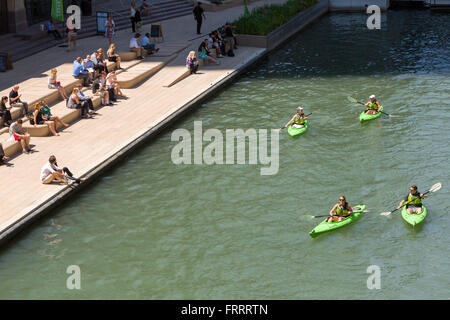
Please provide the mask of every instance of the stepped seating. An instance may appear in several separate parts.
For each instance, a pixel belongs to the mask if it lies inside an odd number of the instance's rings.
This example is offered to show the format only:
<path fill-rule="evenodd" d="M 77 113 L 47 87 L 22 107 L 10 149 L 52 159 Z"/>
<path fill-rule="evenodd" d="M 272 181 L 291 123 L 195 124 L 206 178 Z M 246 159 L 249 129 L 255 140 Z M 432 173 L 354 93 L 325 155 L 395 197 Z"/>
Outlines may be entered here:
<path fill-rule="evenodd" d="M 54 89 L 48 89 L 46 79 L 40 78 L 32 78 L 20 84 L 20 92 L 24 91 L 28 92 L 28 85 L 38 87 L 33 94 L 33 102 L 37 102 L 41 100 L 45 99 L 51 107 L 52 114 L 59 117 L 63 122 L 72 123 L 81 117 L 81 109 L 70 109 L 66 107 L 66 101 L 59 101 L 59 93 Z M 138 60 L 122 61 L 121 66 L 123 70 L 116 71 L 118 84 L 123 88 L 130 88 L 135 85 L 154 74 L 175 58 L 178 54 L 174 54 L 163 62 L 159 61 L 148 61 Z M 11 139 L 9 132 L 9 128 L 3 128 L 0 132 L 0 139 L 6 156 L 11 156 L 21 151 L 21 144 Z M 41 137 L 51 135 L 50 130 L 46 124 L 40 125 L 31 125 L 28 119 L 24 119 L 23 125 L 24 129 L 28 131 L 31 136 Z M 69 72 L 63 72 L 57 78 L 70 84 L 64 88 L 72 88 L 82 82 L 76 79 L 71 76 L 72 68 L 71 64 L 65 64 L 58 67 L 58 71 L 63 69 L 67 69 L 67 65 L 71 66 Z M 95 95 L 92 99 L 93 105 L 95 109 L 101 108 L 101 95 Z M 14 110 L 15 120 L 21 115 L 21 108 L 13 108 L 19 111 Z M 83 91 L 87 96 L 92 95 L 91 88 L 84 88 Z M 115 67 L 115 62 L 108 62 L 107 66 L 109 70 Z M 42 84 L 43 82 L 47 91 L 42 94 L 44 88 Z M 32 110 L 33 104 L 29 103 L 29 110 Z M 70 75 L 72 82 L 67 78 L 67 74 Z M 52 90 L 57 93 L 47 93 Z M 72 89 L 65 91 L 69 94 Z M 40 91 L 42 96 L 38 97 Z M 57 129 L 61 126 L 57 125 Z"/>

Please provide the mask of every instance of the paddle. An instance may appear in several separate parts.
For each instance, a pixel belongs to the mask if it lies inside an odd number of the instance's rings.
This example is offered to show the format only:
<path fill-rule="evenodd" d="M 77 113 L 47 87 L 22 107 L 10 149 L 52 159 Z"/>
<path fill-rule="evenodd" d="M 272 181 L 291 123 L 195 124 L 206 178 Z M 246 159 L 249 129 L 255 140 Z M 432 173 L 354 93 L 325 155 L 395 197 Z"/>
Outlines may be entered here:
<path fill-rule="evenodd" d="M 347 98 L 350 102 L 354 103 L 358 103 L 362 105 L 366 105 L 363 102 L 359 101 L 358 102 L 355 98 L 348 96 Z M 381 113 L 386 115 L 390 117 L 394 117 L 396 116 L 387 113 L 383 111 L 381 111 Z"/>
<path fill-rule="evenodd" d="M 314 218 L 329 217 L 330 217 L 329 213 L 328 215 L 319 215 L 315 216 L 311 215 L 303 215 L 303 217 L 312 219 Z M 367 213 L 371 211 L 367 209 L 365 210 L 364 210 L 361 212 Z M 351 216 L 350 214 L 349 216 Z"/>
<path fill-rule="evenodd" d="M 441 190 L 442 185 L 439 181 L 438 183 L 434 184 L 428 191 L 423 194 L 424 195 L 425 195 L 431 192 L 432 193 L 438 191 L 440 188 Z M 409 204 L 409 201 L 408 201 L 399 208 L 396 208 L 395 210 L 388 212 L 383 212 L 379 215 L 388 216 L 392 213 Z"/>
<path fill-rule="evenodd" d="M 312 113 L 308 114 L 304 117 L 307 117 L 311 115 Z M 287 128 L 284 126 L 282 127 L 280 128 L 282 129 Z"/>

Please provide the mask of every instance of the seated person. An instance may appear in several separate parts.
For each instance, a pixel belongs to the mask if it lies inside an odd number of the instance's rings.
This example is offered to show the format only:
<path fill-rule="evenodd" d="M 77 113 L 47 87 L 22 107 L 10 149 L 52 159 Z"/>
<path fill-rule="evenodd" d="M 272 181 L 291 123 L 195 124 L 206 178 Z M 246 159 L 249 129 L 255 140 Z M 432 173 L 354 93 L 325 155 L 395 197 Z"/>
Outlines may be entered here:
<path fill-rule="evenodd" d="M 18 93 L 19 87 L 18 85 L 15 85 L 9 95 L 9 102 L 11 107 L 20 107 L 24 116 L 31 117 L 31 115 L 28 109 L 28 103 L 26 102 L 21 101 L 21 94 Z"/>
<path fill-rule="evenodd" d="M 90 83 L 89 80 L 89 76 L 88 72 L 84 69 L 83 60 L 82 61 L 81 57 L 77 57 L 73 64 L 73 74 L 72 74 L 75 78 L 84 80 L 83 81 L 83 85 L 86 87 L 88 87 Z"/>
<path fill-rule="evenodd" d="M 54 22 L 53 19 L 50 19 L 50 20 L 46 22 L 45 26 L 45 30 L 46 28 L 48 34 L 53 34 L 55 40 L 61 40 L 62 38 L 61 34 L 59 32 L 56 28 L 54 24 L 52 23 Z"/>
<path fill-rule="evenodd" d="M 78 85 L 78 91 L 77 96 L 79 100 L 81 103 L 85 102 L 88 104 L 89 114 L 96 114 L 93 104 L 92 100 L 93 96 L 86 96 L 82 90 L 82 86 L 80 85 Z"/>
<path fill-rule="evenodd" d="M 10 127 L 12 120 L 11 114 L 10 112 L 11 106 L 7 107 L 6 102 L 7 104 L 8 98 L 7 96 L 3 96 L 1 99 L 0 104 L 0 128 L 6 126 Z"/>
<path fill-rule="evenodd" d="M 155 44 L 151 43 L 150 40 L 150 34 L 148 33 L 147 32 L 143 38 L 142 36 L 141 43 L 142 47 L 145 49 L 146 49 L 148 55 L 152 54 L 159 51 L 159 48 L 155 48 Z"/>
<path fill-rule="evenodd" d="M 220 63 L 210 56 L 210 52 L 208 49 L 208 39 L 205 39 L 200 45 L 198 49 L 200 59 L 207 60 L 207 62 L 212 62 L 218 64 Z"/>
<path fill-rule="evenodd" d="M 56 132 L 55 124 L 54 121 L 43 119 L 42 114 L 41 107 L 41 103 L 39 102 L 35 104 L 35 108 L 34 115 L 33 119 L 30 119 L 30 123 L 34 125 L 35 128 L 39 123 L 39 125 L 46 124 L 49 128 L 51 133 L 55 136 L 59 136 L 59 133 Z"/>
<path fill-rule="evenodd" d="M 61 120 L 58 116 L 55 116 L 51 114 L 51 110 L 46 101 L 47 100 L 42 100 L 41 102 L 41 106 L 42 118 L 45 120 L 55 121 L 56 124 L 60 124 L 61 126 L 68 127 L 69 125 Z"/>
<path fill-rule="evenodd" d="M 108 72 L 105 58 L 103 52 L 103 51 L 101 48 L 96 51 L 94 51 L 91 55 L 91 60 L 93 61 L 94 65 L 94 70 L 96 70 L 100 73 L 104 71 Z"/>
<path fill-rule="evenodd" d="M 131 38 L 129 46 L 131 52 L 136 52 L 137 54 L 137 59 L 141 60 L 145 58 L 143 56 L 147 54 L 146 50 L 142 47 L 139 43 L 140 34 L 138 33 L 137 32 L 133 38 Z"/>
<path fill-rule="evenodd" d="M 216 57 L 221 58 L 223 57 L 221 53 L 221 50 L 218 41 L 215 36 L 213 31 L 209 35 L 208 42 L 208 46 L 210 49 L 214 49 L 216 52 Z"/>
<path fill-rule="evenodd" d="M 91 55 L 90 57 L 89 53 L 86 57 L 85 61 L 84 59 L 84 65 L 83 63 L 84 70 L 88 72 L 90 78 L 90 82 L 92 82 L 94 80 L 95 76 L 95 71 L 94 67 L 95 67 L 94 63 L 91 59 Z"/>
<path fill-rule="evenodd" d="M 1 143 L 0 144 L 0 165 L 1 165 L 8 161 L 9 159 L 9 157 L 5 156 L 4 150 Z"/>
<path fill-rule="evenodd" d="M 78 184 L 86 180 L 83 178 L 77 178 L 73 177 L 73 175 L 67 167 L 60 169 L 57 164 L 56 157 L 52 155 L 49 157 L 49 161 L 41 168 L 40 178 L 43 184 L 48 184 L 55 180 L 56 180 L 64 184 L 68 185 L 67 179 L 73 180 Z"/>
<path fill-rule="evenodd" d="M 94 81 L 92 88 L 92 92 L 96 95 L 100 95 L 102 98 L 102 105 L 112 105 L 109 98 L 109 92 L 107 87 L 106 86 L 106 82 L 105 77 L 107 76 L 103 73 L 101 73 L 98 78 Z"/>
<path fill-rule="evenodd" d="M 375 114 L 381 111 L 381 106 L 379 102 L 375 97 L 375 95 L 371 95 L 369 98 L 370 100 L 364 105 L 367 109 L 365 111 L 366 114 Z"/>
<path fill-rule="evenodd" d="M 67 108 L 74 109 L 81 109 L 81 118 L 86 119 L 86 118 L 90 118 L 93 116 L 89 114 L 89 107 L 87 102 L 85 101 L 81 102 L 78 97 L 78 93 L 79 89 L 78 88 L 74 88 L 71 94 L 67 103 Z"/>
<path fill-rule="evenodd" d="M 106 84 L 109 88 L 113 88 L 114 90 L 114 94 L 115 96 L 119 95 L 124 98 L 127 98 L 127 96 L 122 93 L 120 86 L 117 81 L 117 77 L 114 70 L 113 69 L 106 77 Z"/>
<path fill-rule="evenodd" d="M 121 69 L 122 69 L 120 65 L 121 61 L 121 59 L 119 55 L 115 53 L 115 45 L 112 43 L 109 47 L 108 52 L 107 50 L 108 59 L 109 61 L 114 62 L 115 62 L 116 66 L 116 70 Z"/>
<path fill-rule="evenodd" d="M 198 63 L 196 56 L 195 51 L 190 51 L 186 60 L 186 67 L 190 70 L 190 74 L 194 73 L 194 75 L 197 71 L 199 66 Z"/>
<path fill-rule="evenodd" d="M 58 89 L 59 92 L 62 98 L 66 100 L 68 99 L 67 95 L 64 88 L 58 80 L 57 82 L 57 70 L 58 69 L 54 68 L 52 69 L 51 70 L 50 75 L 48 79 L 48 88 L 51 89 Z"/>
<path fill-rule="evenodd" d="M 23 153 L 28 154 L 31 152 L 30 141 L 30 135 L 23 127 L 23 123 L 22 119 L 20 119 L 13 123 L 12 123 L 9 129 L 9 133 L 11 137 L 12 138 L 16 141 L 20 141 L 20 143 L 22 147 Z"/>

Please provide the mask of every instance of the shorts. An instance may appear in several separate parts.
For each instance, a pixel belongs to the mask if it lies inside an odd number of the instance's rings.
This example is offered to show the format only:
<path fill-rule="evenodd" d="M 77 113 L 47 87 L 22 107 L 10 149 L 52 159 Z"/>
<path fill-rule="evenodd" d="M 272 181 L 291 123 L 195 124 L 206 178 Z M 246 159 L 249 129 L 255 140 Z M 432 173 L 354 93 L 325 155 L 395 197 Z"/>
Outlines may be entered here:
<path fill-rule="evenodd" d="M 367 114 L 375 114 L 378 112 L 375 110 L 369 110 L 368 109 Z"/>
<path fill-rule="evenodd" d="M 419 209 L 423 208 L 421 206 L 417 207 L 413 206 L 409 206 L 409 207 L 406 208 L 409 209 L 410 209 L 412 213 L 419 213 Z"/>
<path fill-rule="evenodd" d="M 19 138 L 18 136 L 14 134 L 13 136 L 14 136 L 15 141 L 19 141 L 20 140 L 20 136 Z"/>
<path fill-rule="evenodd" d="M 300 128 L 304 127 L 304 125 L 296 124 L 292 124 L 292 128 Z"/>

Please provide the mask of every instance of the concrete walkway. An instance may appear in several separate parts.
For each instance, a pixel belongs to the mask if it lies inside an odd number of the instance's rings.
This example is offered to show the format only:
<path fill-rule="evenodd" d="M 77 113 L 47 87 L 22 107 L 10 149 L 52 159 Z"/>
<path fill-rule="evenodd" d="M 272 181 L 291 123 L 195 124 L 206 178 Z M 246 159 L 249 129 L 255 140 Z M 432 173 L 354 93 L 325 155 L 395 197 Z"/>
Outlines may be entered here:
<path fill-rule="evenodd" d="M 155 75 L 134 88 L 123 90 L 130 99 L 121 101 L 113 107 L 104 107 L 99 110 L 99 115 L 92 119 L 77 121 L 61 132 L 60 137 L 32 137 L 31 142 L 37 152 L 27 155 L 20 154 L 11 160 L 12 166 L 0 166 L 1 182 L 4 187 L 0 197 L 0 239 L 30 213 L 40 207 L 68 187 L 56 185 L 42 185 L 39 179 L 40 169 L 52 154 L 57 157 L 59 166 L 67 166 L 78 176 L 84 175 L 146 132 L 159 124 L 210 88 L 228 76 L 239 67 L 255 57 L 263 53 L 265 49 L 242 47 L 235 51 L 236 56 L 220 59 L 221 65 L 207 66 L 201 69 L 199 74 L 190 76 L 170 88 L 163 87 L 171 79 L 185 68 L 185 57 L 190 50 L 196 50 L 202 38 L 190 42 L 189 40 L 196 37 L 196 23 L 191 15 L 162 22 L 165 41 L 158 46 L 169 48 L 184 42 L 189 45 L 175 59 Z M 47 81 L 45 72 L 53 67 L 72 62 L 75 57 L 83 56 L 99 47 L 105 48 L 107 44 L 106 38 L 94 37 L 78 41 L 77 50 L 67 53 L 65 48 L 53 48 L 17 62 L 12 70 L 0 75 L 0 94 L 9 93 L 13 85 L 35 77 Z M 206 33 L 241 15 L 244 10 L 243 5 L 221 11 L 205 13 L 207 17 L 201 30 Z M 127 51 L 131 30 L 117 32 L 114 40 L 118 51 Z M 269 3 L 282 3 L 286 0 L 264 0 L 250 4 L 249 9 Z M 152 57 L 145 60 L 162 61 L 168 57 Z M 22 100 L 27 101 L 27 92 L 22 90 Z M 145 30 L 149 31 L 149 26 L 144 26 Z"/>

